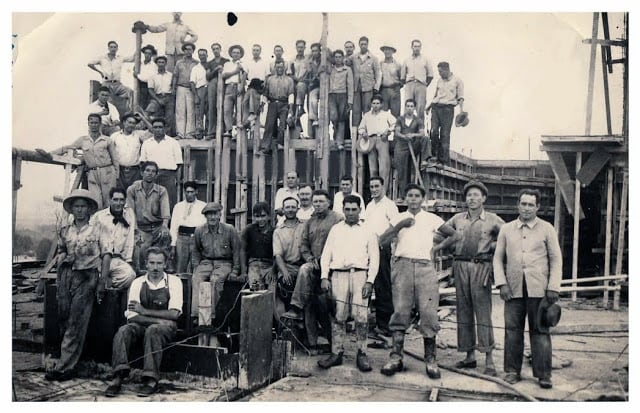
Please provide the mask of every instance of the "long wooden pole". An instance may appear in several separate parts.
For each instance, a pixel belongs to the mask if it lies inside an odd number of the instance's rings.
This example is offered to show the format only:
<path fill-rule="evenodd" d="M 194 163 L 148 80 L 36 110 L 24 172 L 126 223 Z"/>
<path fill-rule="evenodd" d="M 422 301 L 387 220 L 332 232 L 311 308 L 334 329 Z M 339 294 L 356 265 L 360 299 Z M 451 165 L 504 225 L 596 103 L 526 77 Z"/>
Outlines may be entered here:
<path fill-rule="evenodd" d="M 585 131 L 585 135 L 590 135 L 593 107 L 594 84 L 595 76 L 596 55 L 597 47 L 597 40 L 599 21 L 599 13 L 595 12 L 593 15 L 593 20 L 591 41 L 590 60 L 589 72 L 588 89 L 586 112 Z"/>
<path fill-rule="evenodd" d="M 604 276 L 610 276 L 611 253 L 612 233 L 612 209 L 613 187 L 613 168 L 609 167 L 607 170 L 607 183 L 606 218 L 605 241 L 604 266 Z M 603 297 L 603 306 L 606 308 L 608 304 L 608 300 L 609 296 L 608 291 L 605 290 Z M 608 286 L 608 281 L 604 281 L 604 286 Z"/>
<path fill-rule="evenodd" d="M 136 73 L 140 72 L 141 62 L 142 30 L 135 30 L 135 44 L 134 65 L 134 69 Z M 134 82 L 133 96 L 133 100 L 131 110 L 136 111 L 139 105 L 140 101 L 140 91 L 139 82 L 136 78 Z"/>
<path fill-rule="evenodd" d="M 579 242 L 580 207 L 581 185 L 577 175 L 581 168 L 582 158 L 582 152 L 576 152 L 576 162 L 575 169 L 576 173 L 575 186 L 574 211 L 573 218 L 574 218 L 573 235 L 572 273 L 572 280 L 577 280 L 578 268 Z M 577 301 L 577 293 L 575 290 L 572 294 L 572 301 Z M 573 287 L 578 285 L 574 282 Z"/>
<path fill-rule="evenodd" d="M 223 109 L 224 85 L 222 75 L 219 73 L 217 84 L 217 99 L 216 103 L 217 115 L 216 136 L 215 143 L 215 154 L 214 172 L 215 176 L 214 187 L 214 201 L 219 202 L 221 199 L 221 161 L 222 143 L 223 139 L 222 134 L 224 114 Z"/>
<path fill-rule="evenodd" d="M 616 261 L 615 274 L 617 275 L 622 272 L 622 268 L 624 255 L 626 227 L 628 192 L 628 186 L 629 174 L 628 169 L 624 168 L 623 174 L 622 191 L 620 203 L 620 220 L 618 228 L 618 242 L 616 256 Z M 614 294 L 613 310 L 619 310 L 619 303 L 620 295 L 618 290 Z"/>
<path fill-rule="evenodd" d="M 320 174 L 321 178 L 320 187 L 325 190 L 329 190 L 329 161 L 330 153 L 329 140 L 328 97 L 328 73 L 323 70 L 320 74 L 320 89 L 319 112 L 319 119 L 318 134 L 316 135 L 317 147 L 316 157 L 320 159 Z M 322 31 L 320 43 L 321 43 L 321 66 L 327 68 L 328 56 L 327 42 L 328 38 L 328 13 L 322 13 L 323 19 Z"/>

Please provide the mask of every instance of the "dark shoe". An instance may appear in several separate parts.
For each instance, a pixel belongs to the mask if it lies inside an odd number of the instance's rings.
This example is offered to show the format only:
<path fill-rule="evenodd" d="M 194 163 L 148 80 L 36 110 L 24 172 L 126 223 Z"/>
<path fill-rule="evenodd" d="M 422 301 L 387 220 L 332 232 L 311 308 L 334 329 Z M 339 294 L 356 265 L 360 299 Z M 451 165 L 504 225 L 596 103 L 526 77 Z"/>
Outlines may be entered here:
<path fill-rule="evenodd" d="M 425 357 L 425 365 L 426 373 L 430 379 L 439 379 L 441 376 L 437 363 L 436 358 L 436 338 L 427 338 L 425 337 L 423 341 L 424 345 Z"/>
<path fill-rule="evenodd" d="M 105 391 L 105 396 L 108 397 L 114 397 L 121 392 L 121 385 L 119 384 L 111 384 L 113 385 L 109 385 Z"/>
<path fill-rule="evenodd" d="M 459 369 L 476 368 L 477 366 L 477 360 L 470 361 L 466 360 L 463 360 L 459 361 L 453 366 Z"/>
<path fill-rule="evenodd" d="M 154 382 L 148 382 L 143 384 L 138 388 L 137 395 L 140 397 L 146 397 L 150 396 L 154 394 L 158 391 L 158 385 L 157 381 L 152 381 Z"/>
<path fill-rule="evenodd" d="M 483 374 L 488 376 L 497 377 L 497 372 L 495 368 L 493 367 L 485 367 Z"/>
<path fill-rule="evenodd" d="M 399 360 L 392 360 L 384 365 L 381 369 L 380 372 L 385 375 L 390 376 L 394 375 L 395 373 L 400 372 L 404 369 L 403 363 L 401 359 L 397 359 Z"/>
<path fill-rule="evenodd" d="M 365 353 L 360 350 L 358 350 L 356 362 L 358 369 L 362 372 L 370 372 L 372 369 L 367 356 L 366 353 Z"/>
<path fill-rule="evenodd" d="M 295 307 L 292 306 L 290 310 L 283 314 L 282 317 L 285 318 L 296 320 L 303 320 L 303 315 L 301 311 Z"/>
<path fill-rule="evenodd" d="M 320 360 L 317 362 L 318 366 L 324 369 L 328 369 L 334 366 L 337 366 L 342 364 L 343 358 L 343 353 L 341 352 L 337 354 L 331 353 L 328 358 L 324 359 L 325 360 Z"/>
<path fill-rule="evenodd" d="M 511 372 L 508 373 L 507 372 L 503 379 L 506 382 L 510 384 L 514 384 L 520 381 L 521 379 L 520 374 Z"/>
<path fill-rule="evenodd" d="M 72 371 L 62 372 L 55 370 L 48 372 L 45 375 L 45 379 L 49 381 L 58 381 L 60 382 L 69 380 L 74 378 L 76 374 Z"/>
<path fill-rule="evenodd" d="M 539 382 L 539 386 L 544 389 L 550 389 L 553 387 L 552 382 L 550 378 L 546 378 L 544 379 L 540 378 L 538 384 Z"/>

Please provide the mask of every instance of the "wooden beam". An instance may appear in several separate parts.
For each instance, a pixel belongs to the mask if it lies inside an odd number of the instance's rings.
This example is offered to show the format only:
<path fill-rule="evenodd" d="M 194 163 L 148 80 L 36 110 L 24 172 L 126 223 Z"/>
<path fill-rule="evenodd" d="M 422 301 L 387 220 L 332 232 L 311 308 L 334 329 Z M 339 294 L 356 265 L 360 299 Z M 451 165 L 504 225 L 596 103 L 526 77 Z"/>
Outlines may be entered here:
<path fill-rule="evenodd" d="M 620 144 L 624 143 L 624 136 L 622 135 L 609 134 L 605 135 L 592 135 L 587 134 L 583 135 L 541 135 L 541 144 L 562 143 L 572 142 L 591 143 L 616 143 Z"/>
<path fill-rule="evenodd" d="M 64 156 L 52 154 L 48 157 L 44 156 L 37 152 L 32 150 L 26 150 L 14 147 L 12 150 L 12 158 L 20 157 L 24 161 L 35 162 L 40 163 L 60 165 L 65 165 L 69 164 L 75 166 L 83 165 L 83 161 L 77 158 L 73 157 L 71 151 L 71 155 L 64 155 Z"/>
<path fill-rule="evenodd" d="M 616 256 L 615 274 L 621 274 L 622 270 L 624 255 L 626 225 L 627 215 L 629 171 L 626 168 L 623 172 L 622 190 L 620 204 L 620 221 L 618 227 L 618 242 Z M 619 302 L 620 296 L 619 292 L 614 292 L 614 297 L 613 310 L 619 310 Z"/>
<path fill-rule="evenodd" d="M 579 180 L 583 187 L 587 186 L 593 181 L 600 171 L 607 163 L 611 157 L 611 154 L 602 148 L 600 148 L 592 153 L 586 163 L 582 167 L 576 176 L 577 180 Z"/>
<path fill-rule="evenodd" d="M 628 274 L 619 274 L 621 275 L 616 275 L 602 276 L 592 277 L 578 278 L 577 284 L 591 282 L 600 281 L 623 280 L 628 279 Z M 574 283 L 574 280 L 570 279 L 564 279 L 560 281 L 560 285 Z"/>
<path fill-rule="evenodd" d="M 579 236 L 580 214 L 574 213 L 573 234 L 573 241 L 572 245 L 573 249 L 572 260 L 572 279 L 577 280 L 579 249 Z M 575 183 L 574 206 L 574 211 L 581 211 L 580 203 L 581 187 L 579 180 L 576 179 Z M 582 159 L 582 153 L 578 152 L 576 155 L 576 162 L 575 166 L 576 174 L 577 175 L 581 167 Z M 577 293 L 575 290 L 572 294 L 572 301 L 577 301 Z M 576 282 L 571 286 L 576 287 Z"/>
<path fill-rule="evenodd" d="M 613 146 L 607 143 L 567 143 L 565 144 L 544 144 L 539 147 L 541 151 L 549 153 L 554 152 L 560 152 L 564 153 L 567 152 L 571 153 L 580 152 L 592 152 L 599 148 L 603 147 L 607 149 L 607 151 L 613 155 L 619 154 L 626 155 L 628 152 L 628 147 L 625 145 L 617 145 Z"/>
<path fill-rule="evenodd" d="M 593 47 L 598 45 L 605 46 L 615 46 L 626 47 L 629 43 L 625 40 L 616 40 L 594 39 L 583 39 L 582 42 L 584 44 L 591 44 L 592 46 Z M 598 14 L 594 13 L 594 15 Z M 595 20 L 596 20 L 595 16 L 594 19 Z M 597 31 L 597 27 L 596 25 L 596 29 Z"/>
<path fill-rule="evenodd" d="M 603 80 L 604 93 L 605 105 L 605 112 L 607 124 L 607 133 L 612 135 L 611 112 L 611 108 L 609 90 L 609 84 L 607 66 L 607 60 L 605 47 L 601 47 L 601 53 Z"/>
<path fill-rule="evenodd" d="M 222 170 L 221 166 L 222 146 L 223 137 L 222 136 L 224 114 L 223 111 L 223 98 L 225 93 L 223 80 L 220 74 L 217 81 L 217 97 L 216 101 L 217 117 L 215 147 L 214 176 L 215 176 L 213 200 L 217 202 L 221 201 L 221 188 L 222 182 L 221 178 Z"/>
<path fill-rule="evenodd" d="M 212 182 L 214 179 L 213 173 L 214 161 L 214 152 L 213 143 L 209 141 L 209 146 L 207 149 L 207 154 L 206 177 L 206 202 L 211 202 L 213 198 L 212 187 Z"/>
<path fill-rule="evenodd" d="M 143 29 L 136 29 L 134 26 L 135 40 L 134 65 L 134 70 L 136 73 L 140 73 L 141 61 L 142 34 Z M 139 81 L 134 76 L 133 100 L 132 104 L 132 108 L 134 112 L 138 110 L 140 99 L 140 94 Z"/>
<path fill-rule="evenodd" d="M 559 238 L 562 230 L 561 225 L 562 203 L 562 195 L 559 182 L 556 179 L 555 184 L 555 188 L 554 217 L 554 228 Z M 561 247 L 562 249 L 562 243 L 560 243 Z"/>
<path fill-rule="evenodd" d="M 552 169 L 559 184 L 564 201 L 568 211 L 572 215 L 574 215 L 575 197 L 574 189 L 575 185 L 570 177 L 561 153 L 557 152 L 548 152 L 547 155 L 550 161 Z M 584 219 L 584 214 L 580 206 L 578 206 L 580 219 Z"/>
<path fill-rule="evenodd" d="M 316 157 L 321 159 L 320 164 L 320 187 L 325 190 L 329 190 L 329 134 L 328 103 L 328 89 L 329 75 L 323 70 L 320 74 L 320 88 L 319 111 L 319 121 L 318 132 L 316 139 L 318 144 Z M 328 32 L 328 13 L 322 13 L 323 19 L 322 32 L 320 41 L 321 47 L 321 67 L 327 67 L 329 49 L 327 48 Z"/>
<path fill-rule="evenodd" d="M 604 276 L 610 276 L 611 254 L 612 232 L 612 209 L 613 187 L 613 168 L 609 167 L 607 170 L 607 184 L 606 217 L 605 240 L 604 263 Z M 608 291 L 605 291 L 603 295 L 603 305 L 606 309 L 608 305 L 608 300 L 609 296 Z M 608 281 L 604 281 L 604 286 L 608 286 Z"/>
<path fill-rule="evenodd" d="M 593 20 L 591 42 L 590 60 L 589 71 L 588 86 L 586 108 L 585 135 L 590 135 L 592 119 L 593 103 L 595 72 L 596 59 L 597 41 L 599 18 L 599 13 L 595 12 L 593 15 Z"/>
<path fill-rule="evenodd" d="M 245 289 L 242 293 L 241 304 L 240 327 L 239 361 L 238 388 L 245 390 L 253 390 L 266 384 L 271 380 L 272 362 L 272 326 L 274 301 L 273 292 L 267 291 L 251 292 Z"/>

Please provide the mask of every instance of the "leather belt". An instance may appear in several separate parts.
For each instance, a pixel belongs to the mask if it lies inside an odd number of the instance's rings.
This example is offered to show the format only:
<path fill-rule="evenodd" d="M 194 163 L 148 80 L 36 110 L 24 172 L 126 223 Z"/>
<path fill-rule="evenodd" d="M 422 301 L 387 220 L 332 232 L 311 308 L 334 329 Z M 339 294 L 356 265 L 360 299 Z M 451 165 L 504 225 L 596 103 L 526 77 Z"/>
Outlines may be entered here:
<path fill-rule="evenodd" d="M 88 170 L 97 170 L 99 169 L 109 167 L 114 165 L 110 164 L 109 165 L 99 166 L 88 168 Z"/>
<path fill-rule="evenodd" d="M 470 262 L 477 263 L 488 262 L 492 262 L 492 259 L 485 258 L 471 257 L 455 256 L 453 261 Z"/>
<path fill-rule="evenodd" d="M 409 261 L 413 263 L 428 264 L 432 263 L 430 259 L 421 259 L 402 257 L 394 257 L 398 260 L 400 260 L 400 259 Z"/>
<path fill-rule="evenodd" d="M 180 226 L 179 225 L 178 231 L 178 235 L 183 235 L 190 236 L 194 234 L 196 227 Z"/>
<path fill-rule="evenodd" d="M 366 268 L 362 268 L 354 267 L 356 268 L 344 269 L 332 269 L 332 271 L 343 272 L 347 272 L 351 273 L 361 271 L 368 271 L 368 269 Z"/>
<path fill-rule="evenodd" d="M 268 98 L 268 101 L 271 102 L 277 102 L 288 103 L 288 99 L 286 98 Z"/>

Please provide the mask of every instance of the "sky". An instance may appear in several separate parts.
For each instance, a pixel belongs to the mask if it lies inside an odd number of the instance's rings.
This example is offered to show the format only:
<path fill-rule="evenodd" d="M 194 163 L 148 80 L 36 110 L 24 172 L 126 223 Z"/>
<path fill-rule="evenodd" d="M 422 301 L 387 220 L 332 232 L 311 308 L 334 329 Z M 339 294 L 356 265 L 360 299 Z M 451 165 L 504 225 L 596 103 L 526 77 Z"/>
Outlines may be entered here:
<path fill-rule="evenodd" d="M 465 107 L 471 121 L 467 128 L 453 128 L 451 148 L 480 159 L 546 159 L 546 155 L 538 150 L 540 134 L 579 134 L 584 132 L 589 55 L 589 47 L 580 42 L 591 34 L 592 13 L 329 13 L 329 48 L 340 48 L 346 40 L 357 41 L 361 35 L 369 36 L 371 52 L 382 58 L 380 47 L 386 43 L 397 48 L 396 59 L 402 61 L 411 54 L 410 43 L 414 38 L 423 40 L 423 53 L 432 60 L 434 69 L 438 61 L 448 61 L 454 74 L 465 82 Z M 135 37 L 131 31 L 132 23 L 138 19 L 153 25 L 171 20 L 170 13 L 13 13 L 13 25 L 17 40 L 17 51 L 13 65 L 12 116 L 12 146 L 26 149 L 43 148 L 49 150 L 70 142 L 86 132 L 86 109 L 89 81 L 99 75 L 86 67 L 88 61 L 106 52 L 108 40 L 118 41 L 122 56 L 134 52 Z M 319 39 L 322 22 L 321 13 L 238 13 L 238 22 L 233 26 L 227 25 L 225 13 L 203 13 L 185 12 L 182 19 L 200 36 L 196 46 L 208 48 L 213 41 L 222 43 L 224 51 L 233 43 L 244 45 L 247 51 L 254 42 L 263 45 L 263 56 L 270 57 L 275 44 L 283 44 L 286 57 L 293 57 L 295 40 L 302 38 L 310 43 Z M 42 202 L 53 207 L 52 196 L 62 192 L 63 178 L 62 167 L 29 164 L 23 166 L 23 188 L 19 194 L 19 220 L 42 216 Z M 592 133 L 605 133 L 601 75 L 598 70 Z M 614 115 L 614 130 L 620 130 L 621 90 L 621 76 L 619 69 L 610 77 Z M 151 43 L 164 50 L 164 33 L 143 35 L 143 44 Z M 620 34 L 622 14 L 611 14 L 612 38 Z M 132 64 L 123 69 L 123 83 L 132 87 Z M 429 100 L 434 92 L 435 80 L 427 91 Z M 55 208 L 45 208 L 44 213 L 50 216 Z"/>

